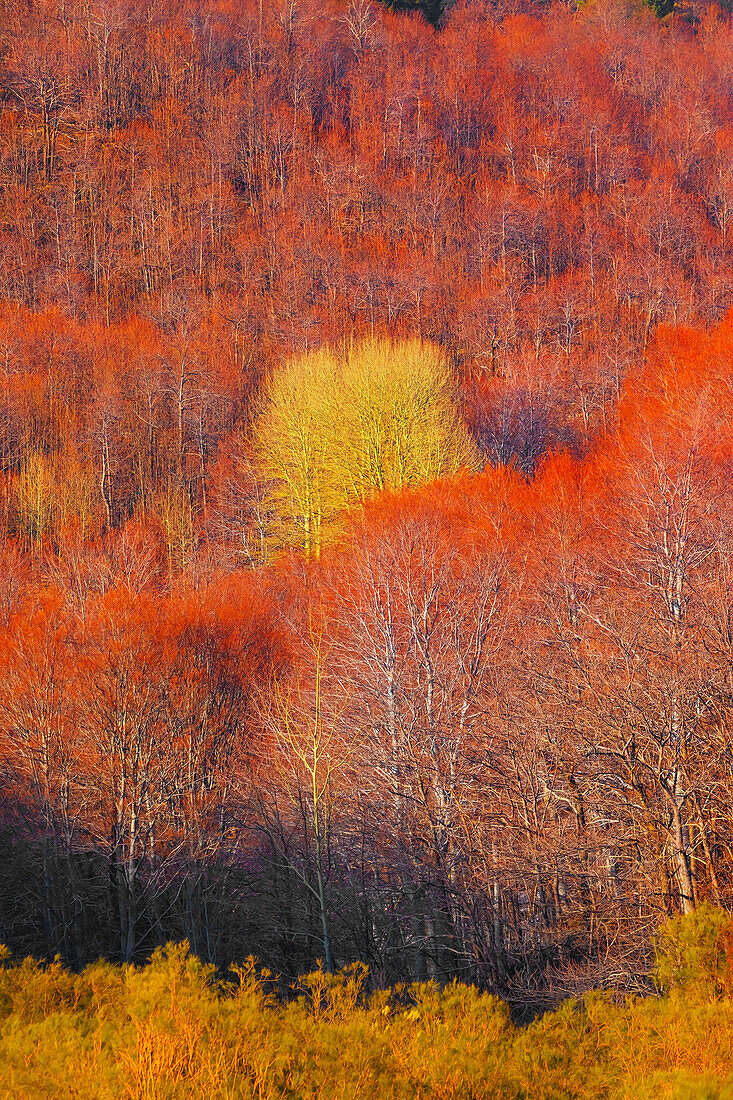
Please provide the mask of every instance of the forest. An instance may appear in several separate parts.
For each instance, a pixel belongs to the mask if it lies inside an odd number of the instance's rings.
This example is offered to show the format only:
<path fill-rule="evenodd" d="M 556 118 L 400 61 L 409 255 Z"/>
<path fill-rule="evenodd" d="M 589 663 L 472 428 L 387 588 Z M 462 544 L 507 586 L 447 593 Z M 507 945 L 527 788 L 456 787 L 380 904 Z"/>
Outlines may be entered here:
<path fill-rule="evenodd" d="M 399 986 L 505 1000 L 517 1023 L 595 989 L 610 998 L 653 993 L 654 939 L 665 920 L 733 909 L 733 127 L 733 21 L 725 5 L 692 3 L 666 12 L 629 0 L 471 0 L 410 12 L 357 0 L 0 0 L 0 939 L 14 955 L 49 961 L 26 980 L 88 983 L 95 964 L 106 989 L 170 942 L 187 942 L 209 985 L 252 956 L 287 985 L 315 972 L 328 989 L 367 966 L 370 997 Z"/>

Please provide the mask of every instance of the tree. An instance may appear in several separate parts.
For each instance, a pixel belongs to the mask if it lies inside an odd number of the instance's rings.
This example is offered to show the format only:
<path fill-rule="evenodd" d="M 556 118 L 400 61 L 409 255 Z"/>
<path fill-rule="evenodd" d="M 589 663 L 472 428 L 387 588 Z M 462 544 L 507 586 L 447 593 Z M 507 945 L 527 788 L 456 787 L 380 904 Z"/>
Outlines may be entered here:
<path fill-rule="evenodd" d="M 317 557 L 334 532 L 345 509 L 379 491 L 416 485 L 476 464 L 477 455 L 456 411 L 449 366 L 442 352 L 430 345 L 415 341 L 407 343 L 372 342 L 337 353 L 322 351 L 293 361 L 272 379 L 267 407 L 256 427 L 255 454 L 264 475 L 275 482 L 273 501 L 279 513 L 275 536 L 282 545 L 303 548 L 307 555 Z"/>
<path fill-rule="evenodd" d="M 26 819 L 26 833 L 40 851 L 41 877 L 36 905 L 48 944 L 71 960 L 82 958 L 80 912 L 73 899 L 78 889 L 72 852 L 79 842 L 80 778 L 78 763 L 78 734 L 75 728 L 71 674 L 74 624 L 65 613 L 61 593 L 49 590 L 38 592 L 30 607 L 22 615 L 11 617 L 0 637 L 0 667 L 2 671 L 2 691 L 0 695 L 0 758 L 16 803 L 16 814 Z"/>
<path fill-rule="evenodd" d="M 339 775 L 347 765 L 350 748 L 338 721 L 346 705 L 345 701 L 337 707 L 324 694 L 324 665 L 330 660 L 323 639 L 310 637 L 304 671 L 306 678 L 292 687 L 275 686 L 266 723 L 272 741 L 268 761 L 273 769 L 283 804 L 265 817 L 265 825 L 272 841 L 276 834 L 266 819 L 294 819 L 296 833 L 302 836 L 301 847 L 296 842 L 276 848 L 275 859 L 284 859 L 314 899 L 318 909 L 325 966 L 329 972 L 334 969 L 329 902 L 327 896 L 327 882 L 331 853 L 334 807 L 338 797 Z"/>
<path fill-rule="evenodd" d="M 411 950 L 416 977 L 426 963 L 432 975 L 455 973 L 474 952 L 467 920 L 472 899 L 471 862 L 466 845 L 465 821 L 476 817 L 486 795 L 492 763 L 487 714 L 492 708 L 510 601 L 506 562 L 498 524 L 489 518 L 482 526 L 480 494 L 446 488 L 436 503 L 427 491 L 369 507 L 350 531 L 349 551 L 333 560 L 324 576 L 321 594 L 324 635 L 329 638 L 329 675 L 334 693 L 349 691 L 348 722 L 359 731 L 358 766 L 371 852 L 381 880 L 393 889 L 389 909 L 403 912 L 405 924 L 393 930 Z M 485 491 L 502 499 L 504 474 L 488 478 Z"/>
<path fill-rule="evenodd" d="M 82 653 L 76 669 L 79 726 L 85 743 L 83 761 L 92 809 L 87 826 L 97 848 L 108 860 L 111 916 L 118 930 L 117 950 L 122 961 L 133 960 L 141 939 L 140 918 L 150 919 L 145 895 L 152 887 L 146 872 L 154 872 L 158 859 L 156 835 L 165 795 L 168 753 L 163 721 L 169 669 L 164 658 L 165 640 L 156 629 L 156 614 L 151 598 L 120 590 L 112 590 L 88 607 L 84 628 Z"/>

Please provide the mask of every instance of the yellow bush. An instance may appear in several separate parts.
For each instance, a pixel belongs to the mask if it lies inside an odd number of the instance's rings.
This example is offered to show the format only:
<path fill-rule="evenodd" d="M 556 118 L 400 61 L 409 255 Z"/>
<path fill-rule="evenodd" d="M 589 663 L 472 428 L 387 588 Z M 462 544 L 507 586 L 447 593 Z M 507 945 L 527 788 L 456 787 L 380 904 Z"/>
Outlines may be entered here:
<path fill-rule="evenodd" d="M 522 1029 L 512 1025 L 505 1003 L 457 982 L 443 988 L 432 982 L 369 994 L 367 968 L 356 964 L 333 976 L 321 970 L 302 978 L 285 1003 L 273 996 L 271 975 L 258 972 L 252 959 L 222 982 L 182 944 L 156 951 L 148 966 L 136 968 L 99 963 L 75 975 L 56 963 L 45 966 L 29 960 L 0 967 L 0 1096 L 21 1100 L 119 1100 L 274 1100 L 337 1097 L 347 1100 L 417 1100 L 719 1100 L 733 1098 L 733 1002 L 676 990 L 671 997 L 634 999 L 618 1005 L 605 993 L 566 1003 Z M 688 920 L 685 942 L 695 933 Z"/>

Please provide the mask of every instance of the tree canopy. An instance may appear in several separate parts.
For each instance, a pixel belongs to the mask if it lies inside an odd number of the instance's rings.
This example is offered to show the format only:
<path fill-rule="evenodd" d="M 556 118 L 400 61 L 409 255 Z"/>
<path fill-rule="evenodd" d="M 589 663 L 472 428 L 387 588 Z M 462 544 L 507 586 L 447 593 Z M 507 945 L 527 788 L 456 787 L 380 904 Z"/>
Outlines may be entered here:
<path fill-rule="evenodd" d="M 334 533 L 347 508 L 383 490 L 403 490 L 467 468 L 476 469 L 480 463 L 479 455 L 458 415 L 456 389 L 445 354 L 437 346 L 416 340 L 399 342 L 371 341 L 335 351 L 320 351 L 295 358 L 273 376 L 266 395 L 266 409 L 256 427 L 254 451 L 261 470 L 270 485 L 269 495 L 274 509 L 272 536 L 281 545 L 301 548 L 317 556 Z"/>

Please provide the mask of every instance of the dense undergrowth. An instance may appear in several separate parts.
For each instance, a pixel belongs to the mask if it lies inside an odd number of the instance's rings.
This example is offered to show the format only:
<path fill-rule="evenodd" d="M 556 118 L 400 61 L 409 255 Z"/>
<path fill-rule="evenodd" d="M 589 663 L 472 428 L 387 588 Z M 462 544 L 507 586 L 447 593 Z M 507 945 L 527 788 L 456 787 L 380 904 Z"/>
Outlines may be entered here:
<path fill-rule="evenodd" d="M 700 1098 L 733 1097 L 733 1006 L 730 958 L 730 916 L 705 905 L 692 916 L 672 920 L 660 933 L 654 977 L 663 995 L 615 1003 L 607 994 L 589 994 L 581 1001 L 571 1000 L 523 1027 L 513 1024 L 506 1003 L 467 985 L 423 983 L 370 993 L 367 969 L 357 964 L 333 975 L 320 970 L 305 977 L 285 995 L 268 972 L 258 972 L 252 961 L 220 980 L 181 943 L 157 950 L 148 964 L 139 968 L 99 962 L 78 973 L 29 959 L 15 963 L 6 954 L 0 974 L 0 1097 L 24 1098 L 225 1098 L 325 1097 L 424 1098 Z"/>

